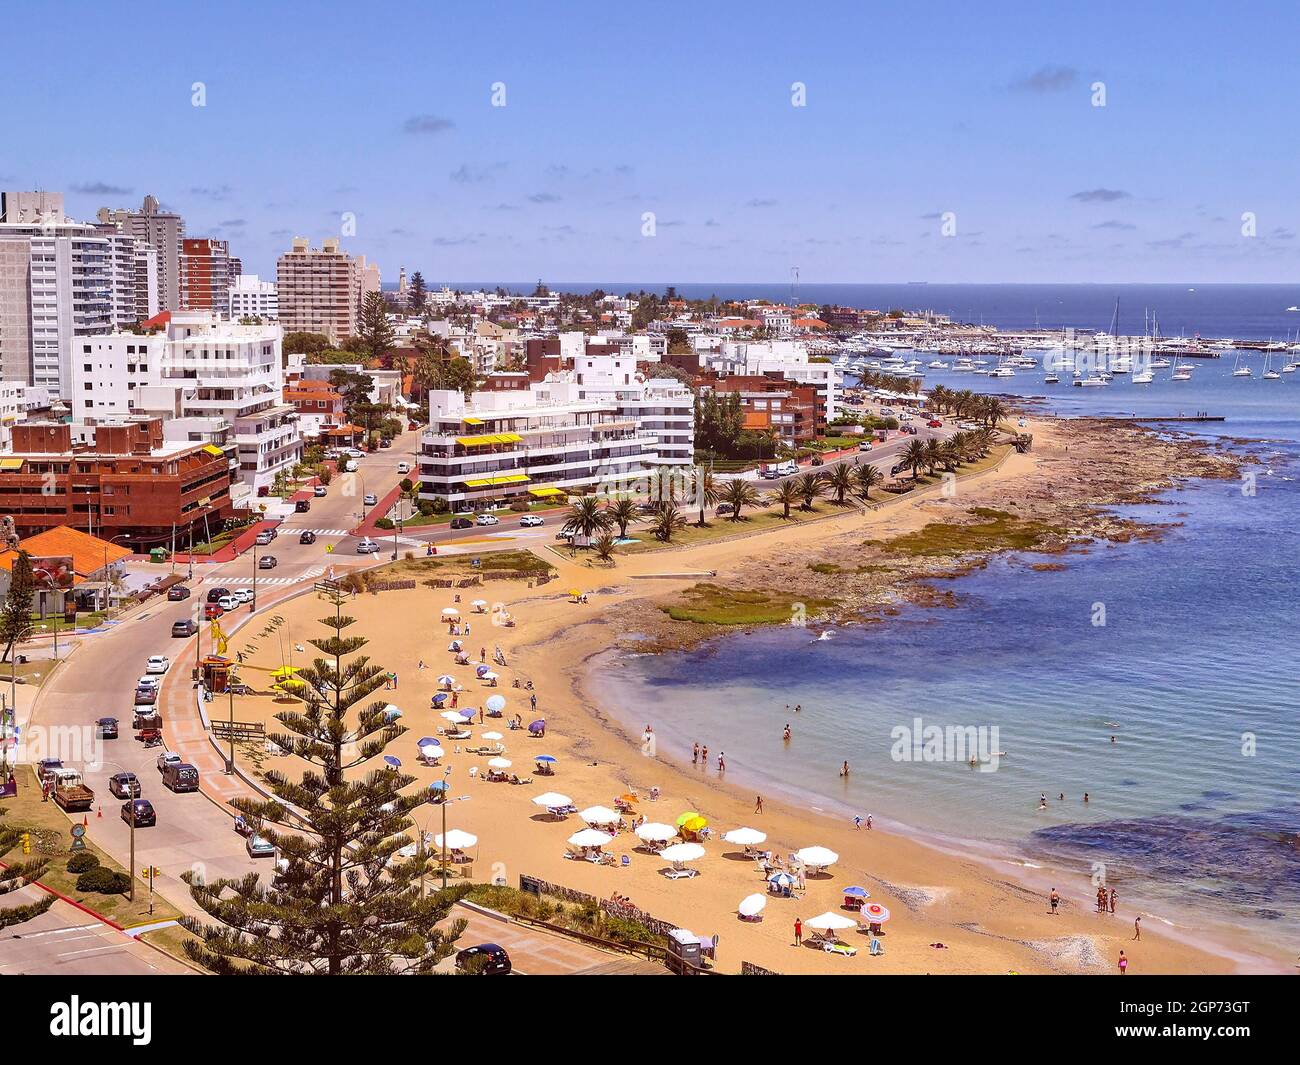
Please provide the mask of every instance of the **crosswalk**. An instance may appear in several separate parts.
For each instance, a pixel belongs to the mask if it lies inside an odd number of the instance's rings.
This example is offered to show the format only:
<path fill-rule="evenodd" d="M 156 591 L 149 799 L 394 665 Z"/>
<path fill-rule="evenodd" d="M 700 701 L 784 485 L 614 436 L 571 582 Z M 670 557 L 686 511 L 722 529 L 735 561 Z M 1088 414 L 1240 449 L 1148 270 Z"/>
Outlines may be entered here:
<path fill-rule="evenodd" d="M 250 576 L 205 576 L 201 582 L 206 585 L 235 586 L 251 586 L 255 584 L 261 586 L 283 586 L 317 579 L 324 575 L 326 567 L 321 565 L 311 567 L 299 574 L 292 576 L 260 576 L 255 580 Z"/>
<path fill-rule="evenodd" d="M 295 533 L 300 534 L 305 531 L 309 531 L 320 537 L 341 537 L 350 535 L 350 530 L 344 529 L 303 529 L 296 527 L 286 528 L 286 533 Z"/>

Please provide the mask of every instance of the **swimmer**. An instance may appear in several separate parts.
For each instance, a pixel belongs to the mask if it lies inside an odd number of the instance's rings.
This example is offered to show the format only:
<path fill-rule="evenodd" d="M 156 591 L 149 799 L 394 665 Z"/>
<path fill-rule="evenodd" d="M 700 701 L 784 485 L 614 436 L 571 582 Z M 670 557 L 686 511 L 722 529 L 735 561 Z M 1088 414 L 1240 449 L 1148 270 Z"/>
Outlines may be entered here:
<path fill-rule="evenodd" d="M 850 771 L 848 762 L 846 760 L 842 766 L 839 775 L 842 777 L 847 777 Z"/>
<path fill-rule="evenodd" d="M 789 743 L 791 739 L 792 735 L 791 729 L 788 723 L 784 726 L 783 737 L 784 742 Z"/>

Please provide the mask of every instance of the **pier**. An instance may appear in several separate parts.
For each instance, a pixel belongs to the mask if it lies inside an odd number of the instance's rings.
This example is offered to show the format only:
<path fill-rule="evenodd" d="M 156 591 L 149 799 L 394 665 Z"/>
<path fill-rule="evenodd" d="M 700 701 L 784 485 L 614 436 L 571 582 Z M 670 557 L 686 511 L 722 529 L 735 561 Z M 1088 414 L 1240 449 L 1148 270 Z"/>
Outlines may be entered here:
<path fill-rule="evenodd" d="M 1144 421 L 1151 422 L 1226 422 L 1226 416 L 1220 415 L 1213 415 L 1207 412 L 1196 412 L 1192 414 L 1185 414 L 1181 412 L 1176 415 L 1165 416 L 1155 415 L 1139 415 L 1134 412 L 1124 414 L 1111 414 L 1098 416 L 1114 420 Z"/>

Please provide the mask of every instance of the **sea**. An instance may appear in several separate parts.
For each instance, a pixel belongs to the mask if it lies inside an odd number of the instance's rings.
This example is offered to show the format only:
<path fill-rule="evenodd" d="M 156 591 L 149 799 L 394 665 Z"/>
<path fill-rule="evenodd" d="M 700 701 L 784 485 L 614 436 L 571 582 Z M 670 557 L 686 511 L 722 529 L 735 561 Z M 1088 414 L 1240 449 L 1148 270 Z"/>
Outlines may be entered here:
<path fill-rule="evenodd" d="M 1010 379 L 929 370 L 924 383 L 1031 398 L 1039 409 L 1064 416 L 1131 413 L 1153 418 L 1206 410 L 1224 422 L 1169 425 L 1163 430 L 1209 437 L 1253 456 L 1242 481 L 1195 481 L 1120 512 L 1167 527 L 1160 541 L 1090 546 L 1060 557 L 1009 554 L 944 588 L 957 594 L 956 608 L 908 607 L 882 625 L 823 628 L 784 627 L 724 635 L 686 653 L 607 657 L 600 667 L 604 703 L 634 733 L 653 723 L 661 749 L 689 764 L 692 742 L 726 753 L 728 781 L 847 818 L 865 815 L 913 835 L 975 848 L 996 862 L 1104 876 L 1126 902 L 1193 934 L 1200 920 L 1251 929 L 1280 949 L 1300 952 L 1300 600 L 1296 594 L 1300 491 L 1300 372 L 1262 380 L 1263 355 L 1244 355 L 1254 377 L 1232 377 L 1234 357 L 1195 361 L 1192 381 L 1174 382 L 1165 369 L 1147 386 L 1119 376 L 1105 389 L 1045 385 L 1043 372 L 1020 370 Z M 1122 332 L 1140 332 L 1143 310 L 1156 310 L 1165 335 L 1284 339 L 1300 325 L 1300 286 L 808 286 L 800 298 L 862 306 L 928 308 L 1004 328 L 1043 325 L 1106 329 L 1119 296 Z M 929 726 L 977 729 L 983 755 L 998 753 L 995 769 L 972 767 L 952 749 L 935 761 L 906 741 Z M 679 286 L 679 293 L 733 295 L 738 286 Z M 777 286 L 743 293 L 783 298 Z M 1033 569 L 1044 560 L 1065 568 Z"/>

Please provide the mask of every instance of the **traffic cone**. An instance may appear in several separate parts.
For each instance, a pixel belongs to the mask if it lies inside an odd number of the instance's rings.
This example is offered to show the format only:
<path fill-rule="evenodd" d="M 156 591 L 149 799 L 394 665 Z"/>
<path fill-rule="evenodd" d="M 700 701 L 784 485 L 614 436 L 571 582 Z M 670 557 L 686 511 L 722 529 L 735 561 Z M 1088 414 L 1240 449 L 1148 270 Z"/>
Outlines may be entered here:
<path fill-rule="evenodd" d="M 102 804 L 97 806 L 97 819 L 102 819 Z"/>
<path fill-rule="evenodd" d="M 83 827 L 88 827 L 88 815 L 83 815 Z"/>

